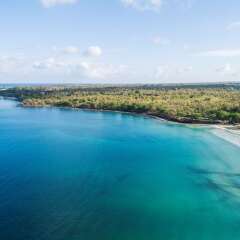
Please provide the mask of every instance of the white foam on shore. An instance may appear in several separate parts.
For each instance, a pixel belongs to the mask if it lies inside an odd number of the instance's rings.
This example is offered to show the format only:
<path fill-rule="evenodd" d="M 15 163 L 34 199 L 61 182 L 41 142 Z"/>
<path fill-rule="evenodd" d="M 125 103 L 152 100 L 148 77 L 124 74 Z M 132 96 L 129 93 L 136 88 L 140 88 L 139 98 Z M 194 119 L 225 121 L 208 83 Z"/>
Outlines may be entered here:
<path fill-rule="evenodd" d="M 218 137 L 224 139 L 224 140 L 229 142 L 239 147 L 240 147 L 240 132 L 237 130 L 230 130 L 225 128 L 219 127 L 217 127 L 213 129 L 210 131 Z"/>

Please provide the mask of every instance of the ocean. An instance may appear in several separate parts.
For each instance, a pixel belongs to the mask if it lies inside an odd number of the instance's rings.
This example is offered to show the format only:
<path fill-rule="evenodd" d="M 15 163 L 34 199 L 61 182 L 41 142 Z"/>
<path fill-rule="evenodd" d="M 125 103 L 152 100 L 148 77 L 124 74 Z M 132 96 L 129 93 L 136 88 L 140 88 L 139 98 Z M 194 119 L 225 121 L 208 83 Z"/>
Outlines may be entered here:
<path fill-rule="evenodd" d="M 213 133 L 210 129 L 177 124 L 141 116 L 120 113 L 48 108 L 21 108 L 16 101 L 0 100 L 0 239 L 13 240 L 172 240 L 237 240 L 240 234 L 240 148 Z"/>

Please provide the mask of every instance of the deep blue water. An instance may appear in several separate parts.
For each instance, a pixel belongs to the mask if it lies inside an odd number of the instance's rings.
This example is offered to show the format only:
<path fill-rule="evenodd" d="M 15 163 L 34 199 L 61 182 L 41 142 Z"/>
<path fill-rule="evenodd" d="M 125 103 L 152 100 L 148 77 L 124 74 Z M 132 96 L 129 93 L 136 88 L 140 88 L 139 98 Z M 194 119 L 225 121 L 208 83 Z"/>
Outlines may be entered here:
<path fill-rule="evenodd" d="M 0 100 L 0 240 L 173 240 L 214 240 L 236 240 L 240 237 L 240 149 L 212 134 L 210 130 L 204 128 L 188 127 L 133 115 L 107 112 L 81 111 L 49 108 L 35 109 L 18 107 L 14 101 Z"/>

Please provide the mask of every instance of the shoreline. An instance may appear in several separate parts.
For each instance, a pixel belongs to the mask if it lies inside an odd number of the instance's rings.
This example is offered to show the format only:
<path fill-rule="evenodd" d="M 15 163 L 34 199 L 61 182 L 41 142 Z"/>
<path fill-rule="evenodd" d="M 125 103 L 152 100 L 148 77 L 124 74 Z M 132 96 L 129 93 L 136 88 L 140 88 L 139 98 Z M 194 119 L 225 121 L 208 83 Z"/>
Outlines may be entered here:
<path fill-rule="evenodd" d="M 36 106 L 32 105 L 27 105 L 23 103 L 20 99 L 12 97 L 1 97 L 0 99 L 5 99 L 10 100 L 17 101 L 21 107 L 26 108 L 52 108 L 70 110 L 80 110 L 84 111 L 103 112 L 108 112 L 125 114 L 129 114 L 135 116 L 140 116 L 157 120 L 169 123 L 170 124 L 177 124 L 184 125 L 187 127 L 197 127 L 208 128 L 211 133 L 220 138 L 238 147 L 240 147 L 240 126 L 239 124 L 233 125 L 235 124 L 224 124 L 220 122 L 210 122 L 202 121 L 204 122 L 194 121 L 181 121 L 178 119 L 170 118 L 166 116 L 159 116 L 153 115 L 149 113 L 143 113 L 131 112 L 116 110 L 99 109 L 91 108 L 81 108 L 69 107 L 49 105 L 40 105 Z"/>
<path fill-rule="evenodd" d="M 44 105 L 30 105 L 24 104 L 24 102 L 20 99 L 16 97 L 10 97 L 0 96 L 0 99 L 6 99 L 16 101 L 23 107 L 28 108 L 53 108 L 79 110 L 83 110 L 103 112 L 112 112 L 126 114 L 130 114 L 138 116 L 142 116 L 151 118 L 163 121 L 166 121 L 170 123 L 181 124 L 191 126 L 210 126 L 210 127 L 235 131 L 235 130 L 239 130 L 240 132 L 240 124 L 230 124 L 226 122 L 224 122 L 220 120 L 212 121 L 205 119 L 207 120 L 197 120 L 185 118 L 180 119 L 173 117 L 172 117 L 165 115 L 155 115 L 151 113 L 142 113 L 131 111 L 113 110 L 107 109 L 87 108 L 83 108 L 67 106 Z"/>
<path fill-rule="evenodd" d="M 238 128 L 234 128 L 230 126 L 213 126 L 210 130 L 214 135 L 238 147 L 240 147 L 240 129 Z"/>
<path fill-rule="evenodd" d="M 80 107 L 63 106 L 49 105 L 34 105 L 24 104 L 24 102 L 18 99 L 16 99 L 23 107 L 36 108 L 60 108 L 65 109 L 86 110 L 92 111 L 107 112 L 111 112 L 124 113 L 149 117 L 166 121 L 170 122 L 175 123 L 190 125 L 210 125 L 215 126 L 213 125 L 226 126 L 232 126 L 230 127 L 239 126 L 240 129 L 240 124 L 236 125 L 232 124 L 219 120 L 197 119 L 181 118 L 177 118 L 163 114 L 161 115 L 156 115 L 153 113 L 149 112 L 143 112 L 125 111 L 121 110 L 103 109 L 94 108 Z"/>
<path fill-rule="evenodd" d="M 222 128 L 226 128 L 226 130 L 230 128 L 233 130 L 236 128 L 240 130 L 240 124 L 230 124 L 226 122 L 224 122 L 220 120 L 210 121 L 212 120 L 197 120 L 185 118 L 180 119 L 173 117 L 165 115 L 155 115 L 151 113 L 143 113 L 131 111 L 113 110 L 108 109 L 88 108 L 83 108 L 67 106 L 46 105 L 32 105 L 24 104 L 24 103 L 21 99 L 13 97 L 4 97 L 2 98 L 18 101 L 19 103 L 22 107 L 31 108 L 51 108 L 79 110 L 102 112 L 112 112 L 125 114 L 129 114 L 138 116 L 142 116 L 151 118 L 163 121 L 166 121 L 170 123 L 181 124 L 191 126 L 209 126 Z"/>
<path fill-rule="evenodd" d="M 225 124 L 221 123 L 203 122 L 188 122 L 176 121 L 173 119 L 166 118 L 159 116 L 151 115 L 153 114 L 143 113 L 131 112 L 115 110 L 100 109 L 88 108 L 78 108 L 70 107 L 54 106 L 50 105 L 44 106 L 38 105 L 40 106 L 34 106 L 24 105 L 24 103 L 20 101 L 20 103 L 22 107 L 31 108 L 52 108 L 61 109 L 86 111 L 99 112 L 110 112 L 114 113 L 127 114 L 135 116 L 140 116 L 157 120 L 171 124 L 176 124 L 183 125 L 187 127 L 201 127 L 207 129 L 209 129 L 209 132 L 219 138 L 235 146 L 240 147 L 240 125 L 238 124 Z"/>
<path fill-rule="evenodd" d="M 88 111 L 101 112 L 111 112 L 115 113 L 128 114 L 136 116 L 141 116 L 158 120 L 163 121 L 174 124 L 180 124 L 188 126 L 208 127 L 214 129 L 218 129 L 225 130 L 229 132 L 238 132 L 240 138 L 240 124 L 232 124 L 224 123 L 220 121 L 213 122 L 211 121 L 204 121 L 192 120 L 182 121 L 179 119 L 172 118 L 165 116 L 158 116 L 148 113 L 142 113 L 125 111 L 117 110 L 100 109 L 94 108 L 88 108 L 68 107 L 61 106 L 47 105 L 43 106 L 43 105 L 36 106 L 30 105 L 25 105 L 23 102 L 19 101 L 21 105 L 22 106 L 26 108 L 55 108 L 59 109 L 78 110 Z"/>

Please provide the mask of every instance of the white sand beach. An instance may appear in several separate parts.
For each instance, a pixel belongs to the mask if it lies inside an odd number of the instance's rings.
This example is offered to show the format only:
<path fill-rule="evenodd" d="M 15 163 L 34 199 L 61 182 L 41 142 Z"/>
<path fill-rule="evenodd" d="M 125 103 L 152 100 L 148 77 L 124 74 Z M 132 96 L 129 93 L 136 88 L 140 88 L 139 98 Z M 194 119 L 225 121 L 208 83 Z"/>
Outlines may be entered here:
<path fill-rule="evenodd" d="M 236 125 L 224 126 L 226 125 L 213 125 L 215 126 L 211 129 L 212 133 L 221 138 L 239 147 L 240 147 L 240 126 L 238 125 L 234 126 Z"/>

